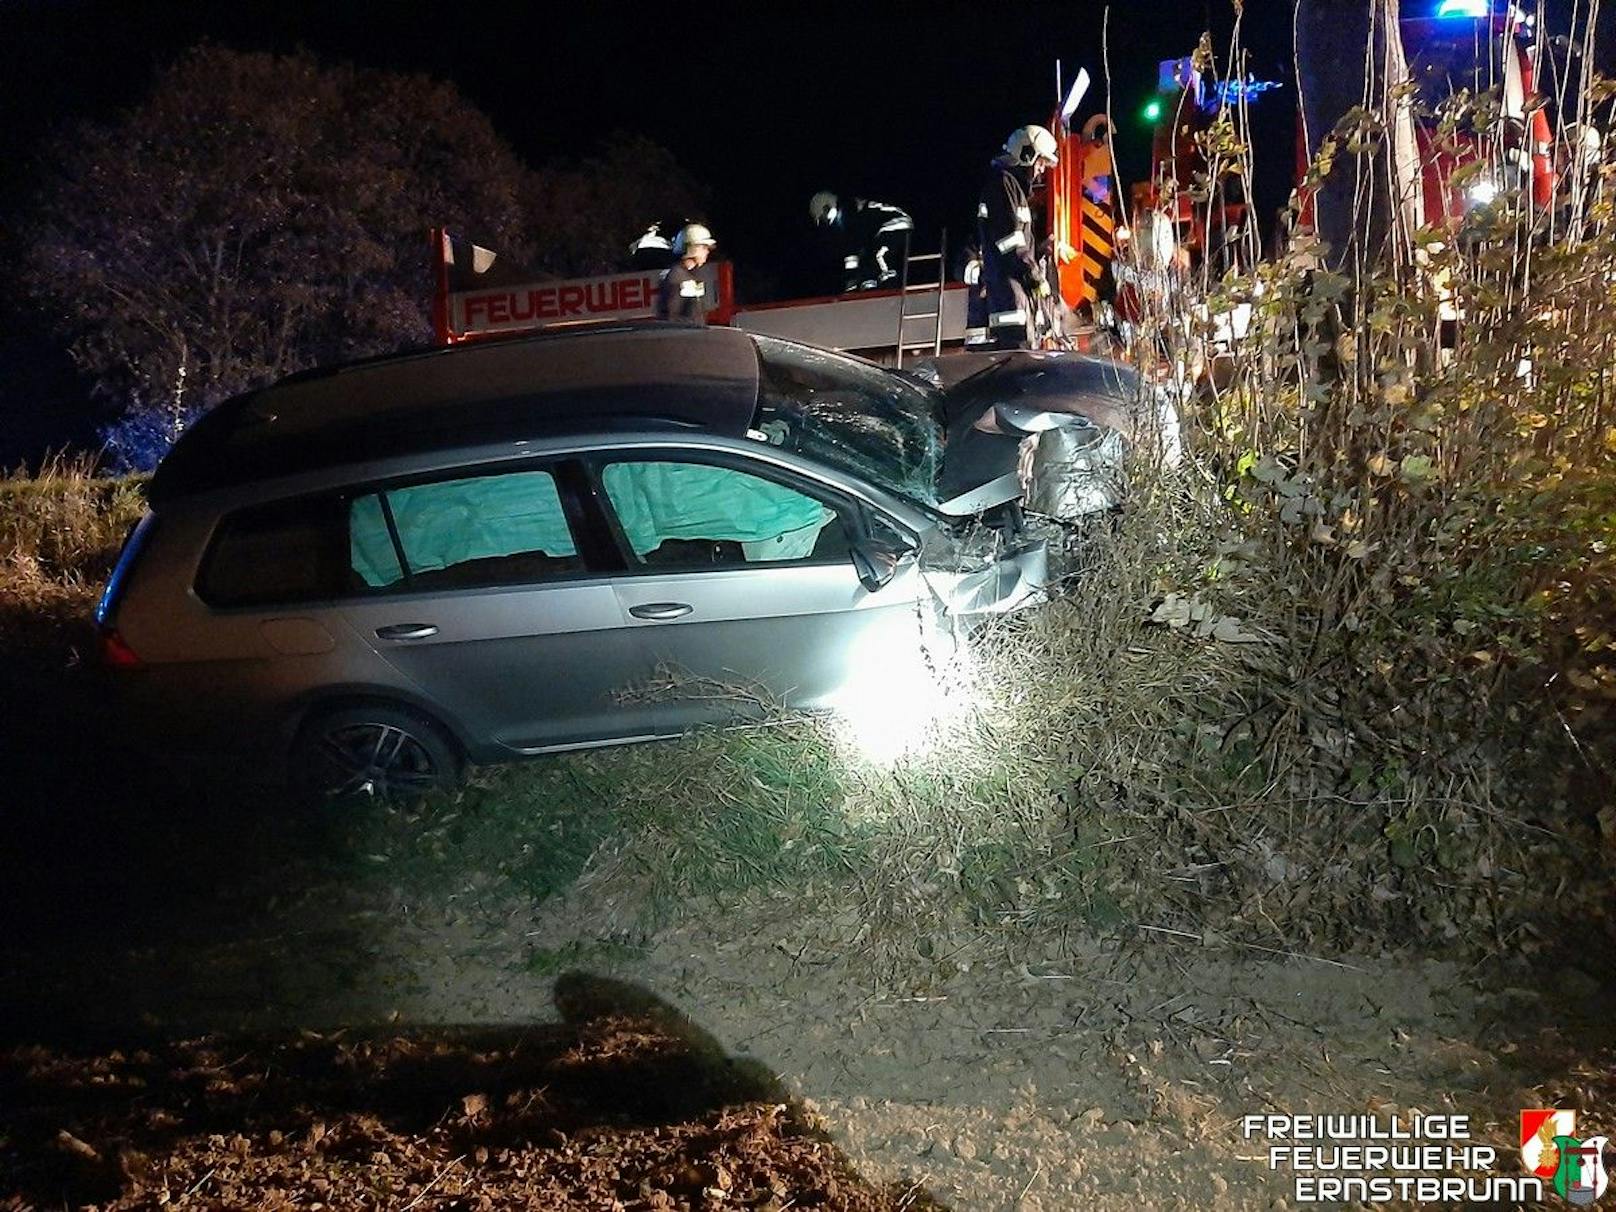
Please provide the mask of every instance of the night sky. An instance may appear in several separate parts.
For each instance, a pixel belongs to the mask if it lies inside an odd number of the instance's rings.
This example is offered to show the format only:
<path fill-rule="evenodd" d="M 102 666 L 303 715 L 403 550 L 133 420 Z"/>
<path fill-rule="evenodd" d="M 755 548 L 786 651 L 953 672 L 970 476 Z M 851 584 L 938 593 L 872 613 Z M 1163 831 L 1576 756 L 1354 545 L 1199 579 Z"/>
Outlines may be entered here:
<path fill-rule="evenodd" d="M 150 0 L 0 0 L 7 69 L 0 78 L 0 216 L 31 192 L 45 135 L 80 118 L 107 118 L 140 100 L 157 68 L 203 38 L 241 50 L 291 51 L 301 46 L 328 60 L 423 73 L 453 81 L 528 164 L 587 153 L 615 129 L 646 134 L 667 146 L 707 189 L 722 254 L 736 261 L 743 294 L 755 299 L 806 294 L 824 279 L 805 206 L 813 191 L 826 188 L 897 203 L 916 216 L 918 247 L 932 247 L 945 225 L 955 246 L 971 225 L 983 168 L 1014 126 L 1047 121 L 1054 107 L 1057 57 L 1068 81 L 1085 66 L 1098 82 L 1078 116 L 1104 103 L 1102 3 L 731 4 L 659 6 L 606 3 L 360 3 L 347 0 L 238 0 L 231 4 Z M 1208 27 L 1222 56 L 1233 24 L 1232 0 L 1114 0 L 1109 31 L 1111 94 L 1124 182 L 1140 179 L 1148 166 L 1149 129 L 1139 113 L 1154 89 L 1157 61 L 1188 54 Z M 87 434 L 89 418 L 65 356 L 13 296 L 0 347 L 0 466 Z M 1266 225 L 1287 197 L 1293 164 L 1292 0 L 1245 0 L 1244 39 L 1252 72 L 1285 87 L 1265 94 L 1254 110 L 1258 216 Z M 1438 0 L 1402 0 L 1405 16 Z"/>
<path fill-rule="evenodd" d="M 932 244 L 945 224 L 958 235 L 971 221 L 982 169 L 1014 126 L 1047 120 L 1054 106 L 1056 58 L 1069 80 L 1080 65 L 1102 80 L 1101 4 L 720 5 L 307 3 L 293 0 L 223 4 L 12 0 L 6 11 L 11 74 L 0 87 L 11 120 L 0 138 L 15 190 L 41 134 L 52 122 L 109 112 L 138 100 L 154 67 L 203 37 L 240 49 L 287 51 L 301 45 L 326 58 L 426 73 L 454 81 L 528 163 L 582 153 L 615 128 L 641 132 L 668 146 L 710 192 L 712 222 L 725 254 L 788 290 L 812 248 L 805 204 L 815 190 L 826 187 L 899 203 L 916 216 L 921 243 Z M 1229 0 L 1125 0 L 1112 5 L 1110 45 L 1116 115 L 1126 164 L 1138 175 L 1149 143 L 1138 111 L 1153 88 L 1157 60 L 1188 53 L 1209 20 L 1223 43 L 1232 22 Z M 1290 0 L 1250 0 L 1247 37 L 1258 76 L 1287 80 Z M 1266 131 L 1287 148 L 1293 92 L 1266 95 Z M 1098 86 L 1080 114 L 1103 100 Z"/>

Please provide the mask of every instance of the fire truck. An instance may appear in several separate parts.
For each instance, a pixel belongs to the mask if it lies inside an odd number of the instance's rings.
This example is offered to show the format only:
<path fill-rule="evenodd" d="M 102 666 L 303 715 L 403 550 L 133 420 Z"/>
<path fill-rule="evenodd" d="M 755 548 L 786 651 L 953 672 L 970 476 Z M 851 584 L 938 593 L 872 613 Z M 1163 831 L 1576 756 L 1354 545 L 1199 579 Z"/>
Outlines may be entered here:
<path fill-rule="evenodd" d="M 1420 219 L 1435 226 L 1452 226 L 1473 206 L 1489 204 L 1509 191 L 1517 191 L 1540 211 L 1554 204 L 1558 176 L 1546 103 L 1537 100 L 1538 33 L 1535 18 L 1512 3 L 1499 8 L 1488 0 L 1442 0 L 1432 12 L 1403 19 L 1400 32 L 1403 48 L 1417 92 L 1414 123 L 1415 153 L 1420 170 Z M 1500 96 L 1497 136 L 1456 130 L 1450 138 L 1456 147 L 1444 147 L 1432 123 L 1418 116 L 1435 112 L 1444 101 L 1463 90 L 1479 95 L 1495 88 Z"/>
<path fill-rule="evenodd" d="M 768 302 L 741 302 L 735 295 L 732 267 L 724 262 L 708 263 L 708 296 L 718 301 L 708 321 L 858 354 L 901 367 L 907 359 L 963 350 L 970 344 L 966 283 L 949 280 L 946 238 L 940 238 L 935 252 L 905 247 L 898 288 Z M 469 244 L 443 229 L 433 229 L 432 246 L 436 277 L 434 316 L 437 342 L 450 344 L 542 328 L 649 318 L 654 315 L 660 271 L 642 270 L 566 281 L 536 281 L 504 264 L 495 252 Z M 1088 74 L 1081 72 L 1050 122 L 1060 144 L 1060 163 L 1040 192 L 1049 267 L 1069 313 L 1079 312 L 1094 301 L 1113 254 L 1115 232 L 1108 133 L 1099 114 L 1073 128 L 1067 124 L 1088 88 Z"/>
<path fill-rule="evenodd" d="M 1412 94 L 1388 108 L 1393 186 L 1410 228 L 1455 228 L 1477 206 L 1490 204 L 1513 191 L 1540 211 L 1553 205 L 1558 181 L 1547 108 L 1537 96 L 1538 33 L 1534 18 L 1516 6 L 1491 0 L 1404 0 L 1394 36 L 1378 43 L 1386 79 L 1412 81 Z M 1153 127 L 1151 174 L 1133 188 L 1130 200 L 1134 226 L 1162 231 L 1162 244 L 1183 250 L 1196 265 L 1211 257 L 1217 270 L 1231 267 L 1233 239 L 1251 221 L 1240 175 L 1219 177 L 1207 163 L 1204 140 L 1223 108 L 1281 86 L 1274 82 L 1215 79 L 1188 57 L 1160 64 L 1157 92 L 1144 110 Z M 1298 230 L 1320 232 L 1319 196 L 1303 186 L 1312 156 L 1349 108 L 1364 96 L 1364 56 L 1330 53 L 1341 48 L 1303 38 L 1296 47 L 1305 109 L 1299 105 L 1295 154 Z M 1438 115 L 1446 102 L 1462 95 L 1499 97 L 1495 128 L 1439 130 Z M 1362 37 L 1367 38 L 1377 12 L 1390 12 L 1372 0 L 1364 8 Z M 1191 188 L 1198 183 L 1211 195 L 1192 199 Z M 1355 26 L 1342 42 L 1359 37 Z"/>
<path fill-rule="evenodd" d="M 717 300 L 708 322 L 861 354 L 902 366 L 905 356 L 934 355 L 964 346 L 966 338 L 966 285 L 947 281 L 945 250 L 905 255 L 899 288 L 774 302 L 740 304 L 735 296 L 732 266 L 726 262 L 708 263 L 708 296 Z M 543 328 L 653 318 L 661 271 L 645 270 L 565 281 L 530 281 L 518 271 L 503 270 L 495 253 L 467 244 L 440 228 L 432 233 L 437 285 L 434 314 L 437 341 L 445 345 Z"/>
<path fill-rule="evenodd" d="M 1060 161 L 1034 200 L 1044 222 L 1043 255 L 1065 310 L 1064 323 L 1049 325 L 1054 336 L 1082 336 L 1097 304 L 1109 291 L 1119 247 L 1131 229 L 1139 235 L 1145 261 L 1177 258 L 1223 270 L 1256 246 L 1242 177 L 1209 172 L 1203 137 L 1227 106 L 1247 103 L 1280 84 L 1250 79 L 1215 80 L 1199 58 L 1185 57 L 1160 64 L 1156 94 L 1145 108 L 1152 125 L 1151 171 L 1123 200 L 1117 194 L 1105 115 L 1073 120 L 1090 82 L 1081 71 L 1048 122 L 1060 145 Z M 1416 94 L 1390 125 L 1398 187 L 1410 228 L 1458 224 L 1470 210 L 1517 188 L 1539 208 L 1553 204 L 1557 183 L 1548 116 L 1536 97 L 1537 32 L 1531 16 L 1500 0 L 1402 0 L 1397 36 L 1385 44 L 1387 78 L 1414 80 Z M 898 288 L 768 302 L 737 300 L 729 264 L 709 264 L 712 322 L 857 353 L 901 367 L 906 359 L 963 349 L 968 345 L 966 284 L 948 281 L 947 248 L 931 252 L 907 249 Z M 444 344 L 536 328 L 652 317 L 659 274 L 641 271 L 564 281 L 534 281 L 490 271 L 497 259 L 485 249 L 457 256 L 448 233 L 433 233 L 439 278 L 435 311 L 438 340 Z M 1320 56 L 1299 43 L 1298 63 L 1309 101 L 1336 84 L 1339 97 L 1362 94 L 1362 56 Z M 1493 91 L 1501 97 L 1497 133 L 1439 133 L 1430 115 L 1450 96 Z M 1298 121 L 1297 182 L 1303 181 L 1310 155 L 1347 107 L 1331 112 Z M 1317 197 L 1297 197 L 1299 226 L 1320 231 Z M 1189 187 L 1198 179 L 1214 183 L 1211 200 L 1193 198 Z M 1366 11 L 1391 12 L 1386 0 L 1366 0 Z"/>

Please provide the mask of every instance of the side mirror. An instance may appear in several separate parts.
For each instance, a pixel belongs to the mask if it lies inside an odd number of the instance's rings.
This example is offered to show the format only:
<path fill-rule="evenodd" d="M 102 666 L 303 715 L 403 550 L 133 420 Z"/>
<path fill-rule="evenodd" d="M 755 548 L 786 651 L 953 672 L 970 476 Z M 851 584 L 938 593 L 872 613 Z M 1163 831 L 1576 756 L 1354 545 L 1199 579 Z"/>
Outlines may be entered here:
<path fill-rule="evenodd" d="M 912 549 L 881 539 L 866 537 L 854 542 L 850 550 L 851 559 L 861 585 L 869 592 L 874 593 L 888 585 L 895 577 L 904 560 L 912 553 Z"/>

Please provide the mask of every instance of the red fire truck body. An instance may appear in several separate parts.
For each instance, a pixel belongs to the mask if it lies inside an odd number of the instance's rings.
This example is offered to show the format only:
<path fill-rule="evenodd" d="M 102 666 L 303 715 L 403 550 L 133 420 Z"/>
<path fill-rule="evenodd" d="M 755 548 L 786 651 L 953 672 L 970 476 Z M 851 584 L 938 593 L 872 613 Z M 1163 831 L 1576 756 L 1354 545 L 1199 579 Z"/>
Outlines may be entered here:
<path fill-rule="evenodd" d="M 475 285 L 452 281 L 452 241 L 440 229 L 432 236 L 437 258 L 436 337 L 441 345 L 541 329 L 654 317 L 661 271 L 647 270 L 581 279 Z M 933 345 L 933 329 L 900 318 L 929 308 L 941 311 L 941 325 L 935 332 L 944 348 L 962 347 L 966 336 L 966 286 L 955 282 L 923 292 L 871 291 L 739 306 L 734 297 L 732 266 L 725 262 L 711 263 L 711 289 L 718 305 L 707 314 L 711 322 L 882 358 L 891 356 L 897 344 L 900 323 L 905 323 L 905 341 L 912 342 L 924 330 L 927 346 Z"/>

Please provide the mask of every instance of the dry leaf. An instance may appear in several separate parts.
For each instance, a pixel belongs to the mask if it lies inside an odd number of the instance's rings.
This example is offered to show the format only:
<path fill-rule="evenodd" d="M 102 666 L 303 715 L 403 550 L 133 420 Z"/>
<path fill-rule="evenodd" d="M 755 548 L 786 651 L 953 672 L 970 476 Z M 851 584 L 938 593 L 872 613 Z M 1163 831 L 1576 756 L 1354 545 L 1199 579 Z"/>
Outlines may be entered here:
<path fill-rule="evenodd" d="M 1239 618 L 1232 616 L 1224 616 L 1218 619 L 1211 632 L 1212 638 L 1225 643 L 1264 643 L 1263 637 L 1256 634 L 1242 631 Z"/>
<path fill-rule="evenodd" d="M 1157 606 L 1150 617 L 1149 622 L 1181 629 L 1191 621 L 1191 603 L 1177 594 L 1169 594 L 1164 601 Z"/>

